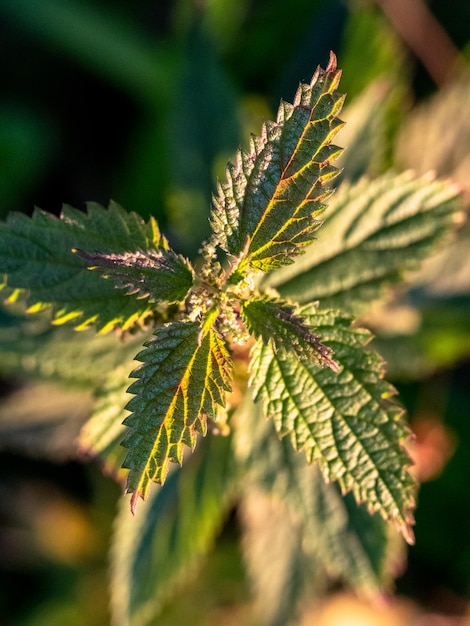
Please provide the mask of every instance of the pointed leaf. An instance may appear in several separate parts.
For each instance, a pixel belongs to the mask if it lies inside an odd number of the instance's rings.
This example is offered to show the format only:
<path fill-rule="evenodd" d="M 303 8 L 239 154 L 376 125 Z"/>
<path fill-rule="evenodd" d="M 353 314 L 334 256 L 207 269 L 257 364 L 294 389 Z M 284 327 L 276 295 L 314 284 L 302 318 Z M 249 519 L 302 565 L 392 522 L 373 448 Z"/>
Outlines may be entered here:
<path fill-rule="evenodd" d="M 119 288 L 126 289 L 129 295 L 136 295 L 140 298 L 149 298 L 153 302 L 164 302 L 173 303 L 183 301 L 193 283 L 193 273 L 192 268 L 188 261 L 171 250 L 161 250 L 154 252 L 148 252 L 138 251 L 119 254 L 109 253 L 97 253 L 91 254 L 75 249 L 74 251 L 88 262 L 91 270 L 99 270 Z"/>
<path fill-rule="evenodd" d="M 122 506 L 118 515 L 111 553 L 111 603 L 114 625 L 119 626 L 144 626 L 153 624 L 163 605 L 195 572 L 209 551 L 232 502 L 237 482 L 237 476 L 231 451 L 231 438 L 214 436 L 201 442 L 201 446 L 185 467 L 171 472 L 165 484 L 153 490 L 136 519 L 130 516 L 127 506 Z"/>
<path fill-rule="evenodd" d="M 386 287 L 400 279 L 404 270 L 412 269 L 431 252 L 436 242 L 446 235 L 460 214 L 461 200 L 455 186 L 445 181 L 433 180 L 429 177 L 417 178 L 409 172 L 399 175 L 387 174 L 374 181 L 363 180 L 353 185 L 342 184 L 329 205 L 328 215 L 317 241 L 292 267 L 281 269 L 268 277 L 266 283 L 275 288 L 282 296 L 291 298 L 300 303 L 320 301 L 323 308 L 332 307 L 359 314 L 383 294 Z"/>
<path fill-rule="evenodd" d="M 152 481 L 164 483 L 170 461 L 182 463 L 183 444 L 194 449 L 197 432 L 206 435 L 207 419 L 216 419 L 220 410 L 225 404 L 225 392 L 230 390 L 231 361 L 225 342 L 213 328 L 201 328 L 199 323 L 182 321 L 168 324 L 156 330 L 153 337 L 143 345 L 147 347 L 134 358 L 143 364 L 130 375 L 138 379 L 127 391 L 136 395 L 126 406 L 132 413 L 124 422 L 129 428 L 123 444 L 128 450 L 124 465 L 129 471 L 127 491 L 133 493 L 132 506 L 134 510 L 139 496 L 144 498 Z"/>
<path fill-rule="evenodd" d="M 270 340 L 274 348 L 292 352 L 300 359 L 311 359 L 319 365 L 326 365 L 337 371 L 337 364 L 331 359 L 332 350 L 321 343 L 320 339 L 312 330 L 298 312 L 294 305 L 282 300 L 269 297 L 264 297 L 241 301 L 241 314 L 250 332 L 256 337 L 262 339 L 266 345 Z"/>
<path fill-rule="evenodd" d="M 89 203 L 86 214 L 70 207 L 64 207 L 60 219 L 37 209 L 31 218 L 21 214 L 11 214 L 5 223 L 0 223 L 0 270 L 8 276 L 3 286 L 9 294 L 14 289 L 28 290 L 28 302 L 33 311 L 52 304 L 54 308 L 54 322 L 59 323 L 74 319 L 81 329 L 94 323 L 102 332 L 116 325 L 126 328 L 147 315 L 150 309 L 147 301 L 127 296 L 97 274 L 88 271 L 83 260 L 71 252 L 73 248 L 117 254 L 141 250 L 152 252 L 168 249 L 168 245 L 153 219 L 146 223 L 134 213 L 128 213 L 112 202 L 108 210 L 95 203 Z"/>
<path fill-rule="evenodd" d="M 251 384 L 254 388 L 255 399 L 262 398 L 266 414 L 273 419 L 280 436 L 290 435 L 294 448 L 304 450 L 309 462 L 318 461 L 326 480 L 338 481 L 343 492 L 352 491 L 357 501 L 366 504 L 371 512 L 379 511 L 384 519 L 392 521 L 409 542 L 413 541 L 414 482 L 406 467 L 411 464 L 403 445 L 409 433 L 400 418 L 401 410 L 387 399 L 394 395 L 394 389 L 383 380 L 383 364 L 378 355 L 364 348 L 369 336 L 368 332 L 350 327 L 350 321 L 331 312 L 316 312 L 311 305 L 301 311 L 309 323 L 318 328 L 324 340 L 334 349 L 335 358 L 342 370 L 338 373 L 319 368 L 314 363 L 298 360 L 294 355 L 284 352 L 275 352 L 271 346 L 258 343 L 253 351 Z"/>
<path fill-rule="evenodd" d="M 302 555 L 284 571 L 285 580 L 298 580 L 300 560 L 309 561 L 317 584 L 325 586 L 324 574 L 330 579 L 341 580 L 361 595 L 377 600 L 384 591 L 390 589 L 393 578 L 402 567 L 404 555 L 402 538 L 377 514 L 371 516 L 364 506 L 357 506 L 350 493 L 342 497 L 334 483 L 326 483 L 316 466 L 307 465 L 303 456 L 295 452 L 287 440 L 276 438 L 273 421 L 263 420 L 260 404 L 252 405 L 247 398 L 241 413 L 231 422 L 238 426 L 234 433 L 237 456 L 244 469 L 249 492 L 257 487 L 287 508 L 290 514 L 285 515 L 296 522 L 296 535 L 302 547 Z M 302 584 L 290 587 L 291 601 L 295 606 L 301 599 Z M 264 555 L 256 555 L 250 550 L 249 563 L 255 558 L 261 562 Z M 263 584 L 263 573 L 259 570 L 257 579 L 259 584 Z M 310 582 L 309 572 L 304 568 L 303 577 Z M 280 593 L 279 604 L 287 597 Z"/>
<path fill-rule="evenodd" d="M 292 258 L 313 240 L 313 234 L 321 224 L 316 218 L 324 208 L 323 201 L 328 194 L 323 184 L 338 172 L 330 163 L 341 151 L 330 142 L 343 123 L 337 118 L 344 99 L 336 90 L 341 74 L 336 69 L 336 60 L 333 54 L 326 70 L 318 68 L 310 83 L 300 85 L 293 104 L 281 103 L 276 121 L 264 124 L 261 137 L 252 139 L 249 152 L 239 152 L 235 165 L 229 165 L 226 172 L 226 180 L 219 185 L 218 192 L 213 199 L 212 224 L 218 242 L 226 252 L 239 258 L 237 272 L 243 276 L 249 267 L 265 271 L 292 262 Z"/>

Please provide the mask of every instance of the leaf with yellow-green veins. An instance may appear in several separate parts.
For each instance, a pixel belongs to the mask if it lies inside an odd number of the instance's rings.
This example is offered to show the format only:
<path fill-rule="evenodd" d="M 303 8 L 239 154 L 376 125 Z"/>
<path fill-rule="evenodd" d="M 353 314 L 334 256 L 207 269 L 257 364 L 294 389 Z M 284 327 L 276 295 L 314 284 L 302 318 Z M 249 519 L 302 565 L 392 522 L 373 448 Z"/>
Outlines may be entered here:
<path fill-rule="evenodd" d="M 182 463 L 184 445 L 194 449 L 198 432 L 205 436 L 207 428 L 207 418 L 216 420 L 225 405 L 225 393 L 230 390 L 232 364 L 226 343 L 213 327 L 189 321 L 181 321 L 167 324 L 157 329 L 151 339 L 144 344 L 146 348 L 134 358 L 143 363 L 130 375 L 137 380 L 127 390 L 136 396 L 126 406 L 133 413 L 125 419 L 124 424 L 129 428 L 123 443 L 128 450 L 123 466 L 130 470 L 127 483 L 127 492 L 132 493 L 131 506 L 134 511 L 139 497 L 145 498 L 152 481 L 161 483 L 165 481 L 170 462 Z"/>
<path fill-rule="evenodd" d="M 365 347 L 371 336 L 368 332 L 351 326 L 349 319 L 330 311 L 316 311 L 312 305 L 299 310 L 307 322 L 318 331 L 325 343 L 333 349 L 340 371 L 336 372 L 318 367 L 313 361 L 299 360 L 295 354 L 284 351 L 275 351 L 270 344 L 257 343 L 252 353 L 251 378 L 255 399 L 262 399 L 265 414 L 273 420 L 279 436 L 289 436 L 295 449 L 303 449 L 309 462 L 318 462 L 325 478 L 339 483 L 343 492 L 352 492 L 358 502 L 365 503 L 371 512 L 379 512 L 383 518 L 394 523 L 409 542 L 413 541 L 412 525 L 415 502 L 415 483 L 408 470 L 411 463 L 404 447 L 409 432 L 401 418 L 402 410 L 390 400 L 395 391 L 383 378 L 383 362 L 379 356 Z"/>
<path fill-rule="evenodd" d="M 266 345 L 270 341 L 274 348 L 292 352 L 300 359 L 311 359 L 319 365 L 325 365 L 338 372 L 338 367 L 332 358 L 332 350 L 321 342 L 320 338 L 306 322 L 299 313 L 296 306 L 284 300 L 267 296 L 242 301 L 240 310 L 242 317 L 250 332 L 257 338 L 261 338 Z"/>
<path fill-rule="evenodd" d="M 264 123 L 261 136 L 252 138 L 249 152 L 238 152 L 235 164 L 228 164 L 225 181 L 221 182 L 214 197 L 211 219 L 216 240 L 225 252 L 238 258 L 236 275 L 244 275 L 250 268 L 265 271 L 288 264 L 313 240 L 315 232 L 321 223 L 317 218 L 326 206 L 322 203 L 329 194 L 324 184 L 339 172 L 330 163 L 342 150 L 330 143 L 343 124 L 338 118 L 344 98 L 337 90 L 340 74 L 336 67 L 336 59 L 333 54 L 326 70 L 318 68 L 309 84 L 301 84 L 292 104 L 281 102 L 276 121 Z"/>
<path fill-rule="evenodd" d="M 71 250 L 78 249 L 117 255 L 140 251 L 152 254 L 168 254 L 168 242 L 161 234 L 154 219 L 144 222 L 136 213 L 129 213 L 113 202 L 107 209 L 95 203 L 88 203 L 86 214 L 65 205 L 59 218 L 43 211 L 36 210 L 31 218 L 21 214 L 12 213 L 5 222 L 0 222 L 0 272 L 7 276 L 3 283 L 0 276 L 0 287 L 10 298 L 16 291 L 26 291 L 29 311 L 36 311 L 46 307 L 53 307 L 53 323 L 59 324 L 72 319 L 79 329 L 95 324 L 102 333 L 117 326 L 125 329 L 148 315 L 152 309 L 147 299 L 130 296 L 96 273 L 89 271 L 84 260 Z"/>

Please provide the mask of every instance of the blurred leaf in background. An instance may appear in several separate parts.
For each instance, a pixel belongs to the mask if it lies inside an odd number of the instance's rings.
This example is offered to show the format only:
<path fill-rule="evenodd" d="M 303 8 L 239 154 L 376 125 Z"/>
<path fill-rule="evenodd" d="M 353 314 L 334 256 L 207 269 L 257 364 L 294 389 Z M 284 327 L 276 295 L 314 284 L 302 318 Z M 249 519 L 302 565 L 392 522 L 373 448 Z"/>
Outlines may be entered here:
<path fill-rule="evenodd" d="M 168 165 L 170 172 L 170 185 L 167 202 L 170 228 L 188 253 L 194 255 L 202 242 L 210 233 L 207 216 L 216 177 L 216 166 L 227 161 L 235 151 L 240 141 L 236 95 L 234 87 L 220 63 L 213 45 L 200 24 L 195 23 L 186 36 L 182 48 L 182 68 L 169 117 L 167 133 L 169 146 Z"/>

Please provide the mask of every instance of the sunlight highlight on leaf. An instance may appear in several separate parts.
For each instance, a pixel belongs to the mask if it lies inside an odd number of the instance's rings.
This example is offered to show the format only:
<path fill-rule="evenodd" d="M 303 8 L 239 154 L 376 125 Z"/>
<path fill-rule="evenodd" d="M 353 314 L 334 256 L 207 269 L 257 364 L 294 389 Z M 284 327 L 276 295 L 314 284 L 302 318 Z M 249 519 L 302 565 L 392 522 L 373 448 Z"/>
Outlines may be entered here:
<path fill-rule="evenodd" d="M 13 288 L 26 291 L 29 311 L 34 312 L 53 305 L 53 323 L 58 324 L 73 321 L 79 330 L 95 324 L 98 330 L 105 332 L 117 326 L 125 329 L 146 317 L 152 309 L 146 300 L 129 297 L 97 273 L 89 272 L 82 259 L 71 251 L 75 248 L 94 251 L 98 250 L 103 254 L 117 254 L 141 250 L 155 252 L 168 249 L 168 243 L 161 234 L 155 221 L 151 218 L 147 223 L 134 213 L 128 213 L 118 205 L 112 202 L 107 210 L 96 203 L 87 203 L 87 213 L 65 206 L 59 218 L 37 209 L 31 218 L 21 214 L 11 214 L 6 222 L 0 222 L 0 268 L 8 275 L 4 285 L 7 295 Z"/>
<path fill-rule="evenodd" d="M 145 343 L 146 348 L 134 358 L 143 364 L 130 375 L 138 380 L 127 390 L 136 396 L 126 406 L 132 413 L 124 422 L 128 429 L 123 445 L 129 449 L 123 466 L 129 469 L 127 492 L 133 494 L 131 505 L 134 511 L 139 497 L 145 498 L 151 482 L 164 483 L 170 462 L 182 463 L 184 445 L 194 449 L 197 433 L 206 435 L 207 418 L 215 420 L 225 405 L 225 393 L 230 390 L 231 361 L 225 342 L 213 328 L 202 329 L 198 322 L 182 322 L 169 323 L 157 329 L 151 339 Z"/>
<path fill-rule="evenodd" d="M 336 91 L 341 74 L 336 68 L 336 59 L 332 53 L 327 70 L 318 68 L 310 83 L 300 85 L 293 104 L 281 102 L 276 122 L 264 123 L 261 138 L 253 137 L 249 152 L 239 151 L 235 165 L 227 166 L 225 181 L 220 183 L 213 200 L 212 223 L 217 241 L 226 252 L 238 258 L 235 273 L 243 275 L 249 268 L 265 271 L 290 263 L 313 239 L 313 234 L 321 224 L 317 218 L 324 208 L 323 202 L 329 193 L 323 185 L 338 173 L 330 163 L 342 150 L 330 143 L 343 124 L 338 118 L 345 97 Z"/>

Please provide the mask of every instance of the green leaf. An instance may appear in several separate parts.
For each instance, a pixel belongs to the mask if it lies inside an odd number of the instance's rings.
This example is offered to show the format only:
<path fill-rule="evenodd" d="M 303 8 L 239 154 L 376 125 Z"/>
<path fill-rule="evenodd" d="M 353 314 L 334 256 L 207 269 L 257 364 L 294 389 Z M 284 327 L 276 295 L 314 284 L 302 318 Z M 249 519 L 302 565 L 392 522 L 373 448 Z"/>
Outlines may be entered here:
<path fill-rule="evenodd" d="M 298 474 L 293 476 L 298 486 L 298 506 L 310 502 L 312 506 L 304 512 L 306 540 L 306 550 L 312 553 L 323 565 L 331 578 L 340 580 L 370 600 L 376 600 L 390 590 L 393 577 L 397 575 L 397 564 L 403 560 L 402 550 L 403 540 L 397 535 L 393 537 L 386 523 L 378 514 L 370 515 L 364 506 L 358 506 L 350 494 L 342 496 L 335 484 L 325 482 L 317 467 L 303 466 Z M 303 481 L 300 474 L 304 474 Z"/>
<path fill-rule="evenodd" d="M 214 170 L 224 166 L 229 157 L 234 154 L 240 143 L 238 104 L 237 95 L 230 77 L 220 59 L 220 55 L 214 48 L 213 38 L 208 36 L 207 29 L 199 23 L 199 15 L 181 40 L 183 46 L 179 70 L 171 79 L 175 90 L 174 97 L 170 107 L 166 130 L 169 142 L 167 159 L 170 178 L 170 189 L 167 200 L 169 225 L 185 252 L 191 256 L 196 253 L 202 242 L 210 235 L 209 212 L 214 180 Z M 188 154 L 191 158 L 180 158 Z M 207 7 L 204 12 L 207 16 Z"/>
<path fill-rule="evenodd" d="M 346 124 L 341 133 L 342 143 L 348 148 L 338 157 L 337 166 L 341 169 L 341 173 L 335 182 L 335 187 L 343 178 L 353 183 L 366 175 L 373 177 L 384 172 L 386 168 L 387 136 L 386 118 L 391 108 L 396 91 L 387 82 L 379 80 L 373 83 L 362 93 L 351 102 L 348 95 L 348 106 L 343 109 L 342 115 Z"/>
<path fill-rule="evenodd" d="M 374 181 L 363 180 L 353 185 L 342 184 L 329 206 L 329 213 L 317 242 L 296 262 L 295 267 L 283 268 L 268 277 L 265 284 L 275 288 L 284 297 L 288 297 L 302 304 L 319 300 L 323 308 L 333 307 L 357 314 L 364 312 L 372 302 L 382 296 L 386 288 L 401 279 L 404 271 L 415 268 L 422 259 L 429 255 L 436 243 L 446 235 L 458 217 L 461 206 L 461 199 L 455 186 L 445 181 L 434 180 L 429 177 L 417 178 L 408 172 L 397 176 L 389 173 Z"/>
<path fill-rule="evenodd" d="M 102 253 L 120 254 L 139 251 L 152 252 L 167 250 L 168 245 L 152 218 L 147 224 L 136 214 L 127 212 L 112 202 L 108 210 L 95 203 L 88 203 L 88 212 L 84 213 L 70 207 L 64 207 L 60 218 L 36 209 L 31 219 L 21 214 L 11 214 L 5 223 L 0 223 L 0 269 L 8 276 L 3 286 L 7 288 L 7 294 L 16 289 L 28 291 L 28 302 L 33 312 L 52 304 L 54 308 L 54 324 L 74 319 L 80 329 L 94 324 L 103 332 L 115 326 L 129 327 L 136 321 L 141 320 L 150 312 L 148 301 L 130 297 L 115 289 L 111 281 L 104 281 L 100 275 L 88 271 L 82 259 L 71 252 L 73 248 L 98 250 Z"/>
<path fill-rule="evenodd" d="M 0 321 L 0 372 L 9 375 L 14 374 L 20 378 L 31 377 L 42 380 L 53 381 L 76 387 L 96 388 L 104 383 L 108 373 L 135 354 L 137 348 L 142 345 L 142 336 L 128 336 L 117 338 L 114 334 L 85 336 L 81 333 L 76 333 L 69 325 L 56 328 L 50 326 L 50 316 L 38 314 L 34 316 L 16 317 L 6 318 L 4 322 Z"/>
<path fill-rule="evenodd" d="M 129 413 L 124 409 L 128 401 L 127 390 L 129 379 L 129 367 L 121 365 L 113 370 L 108 374 L 106 382 L 96 393 L 96 400 L 91 417 L 82 428 L 77 443 L 81 455 L 98 457 L 102 463 L 104 471 L 118 479 L 123 477 L 122 465 L 125 457 L 125 449 L 121 444 L 125 435 L 125 428 L 122 423 Z"/>
<path fill-rule="evenodd" d="M 305 246 L 312 242 L 314 233 L 321 224 L 316 218 L 324 209 L 323 200 L 329 195 L 323 184 L 338 172 L 330 163 L 341 151 L 330 142 L 343 123 L 337 118 L 343 102 L 343 96 L 336 91 L 341 73 L 336 70 L 336 60 L 333 55 L 326 70 L 318 68 L 310 83 L 300 85 L 293 104 L 281 103 L 276 121 L 264 124 L 261 137 L 252 139 L 249 153 L 239 151 L 235 165 L 227 166 L 225 182 L 220 183 L 213 200 L 212 223 L 216 240 L 226 252 L 238 258 L 236 273 L 243 275 L 249 268 L 266 271 L 292 262 L 292 258 L 300 253 Z"/>
<path fill-rule="evenodd" d="M 265 344 L 271 341 L 274 348 L 293 352 L 300 360 L 311 359 L 319 365 L 326 365 L 335 371 L 339 370 L 337 364 L 331 359 L 332 350 L 321 343 L 320 339 L 306 323 L 294 305 L 285 301 L 267 296 L 241 301 L 241 311 L 242 317 L 250 332 L 256 337 L 262 339 Z"/>
<path fill-rule="evenodd" d="M 210 549 L 232 501 L 237 483 L 237 477 L 231 450 L 231 437 L 221 437 L 213 436 L 202 441 L 197 453 L 193 455 L 184 469 L 172 471 L 164 485 L 153 490 L 136 518 L 131 517 L 126 506 L 122 506 L 118 515 L 111 554 L 111 602 L 114 625 L 119 626 L 142 626 L 153 624 L 164 603 L 197 569 Z"/>
<path fill-rule="evenodd" d="M 55 462 L 62 462 L 76 458 L 75 440 L 93 405 L 92 393 L 84 389 L 70 388 L 59 384 L 41 381 L 26 384 L 9 393 L 0 404 L 0 438 L 2 451 L 9 451 L 24 458 L 29 457 L 49 459 Z"/>
<path fill-rule="evenodd" d="M 264 554 L 259 546 L 263 541 L 261 528 L 257 539 L 252 520 L 242 526 L 248 533 L 244 544 L 248 568 L 255 590 L 263 589 L 268 594 L 266 571 L 271 572 L 272 584 L 280 590 L 272 605 L 262 607 L 266 616 L 272 616 L 273 623 L 282 623 L 286 603 L 292 607 L 301 606 L 303 591 L 308 588 L 309 597 L 316 593 L 323 595 L 326 587 L 333 580 L 341 580 L 361 595 L 373 600 L 379 599 L 383 592 L 390 589 L 393 578 L 403 563 L 404 555 L 402 538 L 378 515 L 370 515 L 364 506 L 357 506 L 350 493 L 342 497 L 334 483 L 326 483 L 317 467 L 306 464 L 304 456 L 294 451 L 288 440 L 277 438 L 272 420 L 264 420 L 260 404 L 253 404 L 247 396 L 244 406 L 232 419 L 235 447 L 238 461 L 245 472 L 244 493 L 249 501 L 254 490 L 261 505 L 260 510 L 252 514 L 263 515 L 266 498 L 272 511 L 269 518 L 279 520 L 280 508 L 283 512 L 281 528 L 277 530 L 266 522 L 272 540 Z M 294 542 L 287 540 L 276 543 L 276 533 L 279 538 L 286 526 L 291 526 L 291 539 L 294 534 L 302 548 L 290 561 L 290 550 L 296 551 Z"/>
<path fill-rule="evenodd" d="M 285 500 L 275 496 L 270 496 L 257 486 L 250 485 L 244 492 L 239 508 L 242 531 L 242 545 L 244 558 L 253 590 L 258 624 L 269 626 L 283 626 L 291 622 L 299 603 L 299 598 L 304 590 L 305 582 L 309 568 L 303 546 L 304 539 L 302 526 L 294 510 L 289 509 Z"/>
<path fill-rule="evenodd" d="M 109 279 L 119 288 L 126 289 L 129 295 L 136 295 L 140 298 L 149 298 L 153 302 L 163 302 L 174 303 L 183 301 L 193 283 L 193 273 L 192 268 L 188 261 L 171 250 L 160 250 L 156 252 L 147 252 L 139 251 L 116 254 L 111 253 L 105 254 L 98 253 L 90 254 L 80 250 L 74 250 L 78 255 L 86 260 L 90 265 L 90 269 L 102 271 L 105 278 Z"/>
<path fill-rule="evenodd" d="M 134 511 L 139 497 L 145 498 L 151 481 L 164 482 L 170 461 L 182 463 L 183 444 L 195 448 L 197 432 L 205 435 L 207 427 L 207 418 L 216 420 L 225 403 L 225 392 L 230 391 L 231 361 L 225 342 L 213 328 L 206 328 L 195 322 L 180 321 L 168 324 L 156 330 L 152 338 L 143 345 L 147 347 L 134 358 L 143 364 L 130 375 L 138 380 L 127 390 L 136 396 L 126 406 L 132 413 L 124 422 L 129 428 L 123 445 L 129 449 L 123 466 L 130 469 L 126 491 L 133 493 L 131 504 Z"/>
<path fill-rule="evenodd" d="M 279 436 L 289 435 L 295 449 L 303 449 L 309 462 L 318 461 L 325 478 L 339 483 L 343 492 L 352 491 L 357 501 L 366 504 L 370 512 L 379 512 L 386 521 L 392 521 L 410 543 L 414 540 L 412 532 L 415 484 L 407 469 L 411 463 L 403 445 L 408 435 L 408 430 L 401 420 L 401 410 L 388 399 L 395 393 L 392 387 L 383 380 L 383 362 L 377 354 L 364 348 L 370 336 L 367 331 L 350 327 L 350 320 L 331 312 L 316 312 L 312 305 L 301 310 L 308 323 L 318 329 L 325 342 L 332 347 L 341 371 L 336 373 L 323 369 L 308 361 L 299 361 L 296 356 L 285 352 L 275 352 L 271 346 L 258 343 L 253 350 L 251 369 L 255 399 L 262 399 L 266 415 L 272 418 Z"/>

